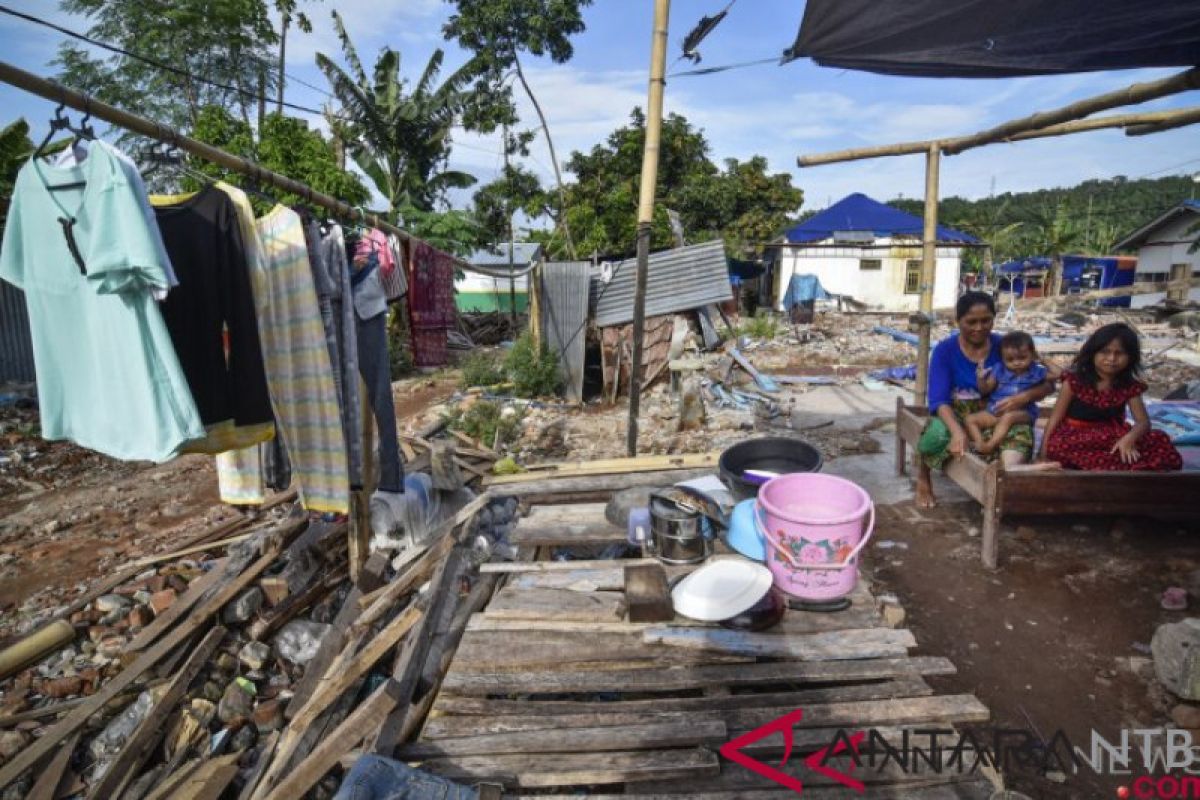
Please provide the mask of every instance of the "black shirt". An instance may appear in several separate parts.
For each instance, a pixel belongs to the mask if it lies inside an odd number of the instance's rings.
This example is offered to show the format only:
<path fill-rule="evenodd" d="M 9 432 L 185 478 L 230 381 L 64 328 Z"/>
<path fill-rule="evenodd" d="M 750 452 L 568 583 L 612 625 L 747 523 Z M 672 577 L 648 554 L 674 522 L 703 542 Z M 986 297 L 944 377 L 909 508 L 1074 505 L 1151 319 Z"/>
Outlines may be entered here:
<path fill-rule="evenodd" d="M 273 418 L 268 393 L 245 249 L 233 200 L 212 184 L 184 202 L 155 209 L 165 245 L 179 282 L 160 307 L 204 425 L 231 420 L 238 426 L 271 422 Z M 228 331 L 228 357 L 224 339 Z"/>

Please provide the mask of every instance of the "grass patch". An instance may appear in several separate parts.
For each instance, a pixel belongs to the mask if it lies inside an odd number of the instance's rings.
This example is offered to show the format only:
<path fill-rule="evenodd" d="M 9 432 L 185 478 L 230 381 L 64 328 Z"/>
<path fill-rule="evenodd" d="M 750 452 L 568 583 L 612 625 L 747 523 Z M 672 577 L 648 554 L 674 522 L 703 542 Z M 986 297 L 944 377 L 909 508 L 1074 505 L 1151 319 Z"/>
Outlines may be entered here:
<path fill-rule="evenodd" d="M 513 442 L 519 437 L 524 416 L 523 410 L 514 408 L 506 413 L 504 408 L 495 402 L 480 400 L 471 405 L 466 411 L 455 409 L 449 416 L 448 427 L 460 431 L 490 447 Z"/>
<path fill-rule="evenodd" d="M 461 376 L 460 383 L 463 389 L 478 386 L 486 387 L 505 382 L 506 376 L 502 364 L 498 363 L 495 355 L 481 352 L 469 354 L 460 364 Z"/>

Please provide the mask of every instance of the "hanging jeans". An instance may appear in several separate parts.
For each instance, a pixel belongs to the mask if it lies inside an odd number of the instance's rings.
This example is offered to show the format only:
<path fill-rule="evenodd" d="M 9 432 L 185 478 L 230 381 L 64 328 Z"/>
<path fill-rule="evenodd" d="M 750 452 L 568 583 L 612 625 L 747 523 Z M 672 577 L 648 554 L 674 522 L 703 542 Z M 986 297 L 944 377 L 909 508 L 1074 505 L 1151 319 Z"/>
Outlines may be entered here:
<path fill-rule="evenodd" d="M 379 490 L 399 493 L 404 491 L 404 477 L 399 448 L 395 409 L 391 391 L 390 368 L 386 330 L 387 315 L 385 311 L 366 320 L 357 319 L 357 339 L 360 370 L 367 389 L 367 394 L 376 422 L 380 443 L 380 471 Z"/>

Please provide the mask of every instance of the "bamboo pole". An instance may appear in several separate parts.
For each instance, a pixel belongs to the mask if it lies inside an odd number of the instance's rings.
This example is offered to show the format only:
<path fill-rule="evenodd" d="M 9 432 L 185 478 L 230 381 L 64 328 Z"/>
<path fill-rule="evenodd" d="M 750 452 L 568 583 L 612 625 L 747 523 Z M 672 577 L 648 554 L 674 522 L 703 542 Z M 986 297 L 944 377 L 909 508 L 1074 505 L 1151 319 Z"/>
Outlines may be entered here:
<path fill-rule="evenodd" d="M 1121 114 L 1095 118 L 1070 121 L 1005 137 L 1002 141 L 1013 142 L 1115 128 L 1126 128 L 1127 135 L 1141 135 L 1194 123 L 1200 120 L 1200 107 L 1178 110 Z M 804 167 L 889 156 L 909 155 L 926 152 L 933 139 L 898 144 L 843 150 L 809 156 L 802 156 L 797 159 L 798 166 Z M 951 145 L 962 146 L 971 136 L 942 139 L 945 154 L 953 154 L 945 148 Z"/>
<path fill-rule="evenodd" d="M 938 141 L 930 142 L 926 156 L 926 176 L 924 206 L 924 221 L 920 286 L 917 374 L 915 390 L 915 405 L 925 406 L 927 397 L 931 326 L 933 321 L 933 296 L 936 274 L 936 256 L 940 157 L 941 151 Z"/>
<path fill-rule="evenodd" d="M 670 0 L 655 0 L 647 121 L 640 186 L 637 235 L 637 262 L 634 305 L 632 362 L 630 366 L 630 397 L 627 436 L 627 455 L 631 457 L 637 455 L 638 419 L 640 401 L 647 274 L 661 132 Z"/>
<path fill-rule="evenodd" d="M 1008 122 L 957 141 L 943 148 L 947 154 L 955 154 L 963 150 L 1007 138 L 1019 133 L 1082 118 L 1094 113 L 1114 107 L 1141 103 L 1200 87 L 1200 67 L 1195 67 L 1161 80 L 1138 84 L 1073 103 L 1051 111 L 1036 113 L 1030 116 Z"/>
<path fill-rule="evenodd" d="M 1194 107 L 1168 115 L 1167 119 L 1159 121 L 1148 121 L 1126 127 L 1125 134 L 1129 136 L 1140 136 L 1164 131 L 1200 122 L 1200 107 Z"/>
<path fill-rule="evenodd" d="M 424 243 L 420 239 L 394 225 L 292 179 L 263 167 L 257 163 L 184 135 L 165 125 L 111 106 L 85 94 L 20 69 L 0 60 L 0 80 L 28 92 L 83 112 L 97 118 L 158 141 L 173 145 L 179 149 L 235 172 L 286 192 L 304 197 L 307 202 L 325 209 L 340 219 L 355 220 L 392 234 L 409 243 Z M 457 266 L 469 271 L 474 271 L 469 263 L 451 255 Z"/>

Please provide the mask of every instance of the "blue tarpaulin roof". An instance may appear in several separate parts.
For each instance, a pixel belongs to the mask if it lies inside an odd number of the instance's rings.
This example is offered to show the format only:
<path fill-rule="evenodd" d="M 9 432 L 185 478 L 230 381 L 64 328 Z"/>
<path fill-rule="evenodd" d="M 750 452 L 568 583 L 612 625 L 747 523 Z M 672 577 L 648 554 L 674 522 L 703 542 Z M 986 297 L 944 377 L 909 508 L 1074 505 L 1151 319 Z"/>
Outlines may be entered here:
<path fill-rule="evenodd" d="M 813 242 L 833 238 L 835 232 L 869 232 L 877 236 L 907 235 L 920 238 L 923 234 L 923 220 L 919 217 L 879 202 L 861 193 L 853 193 L 818 214 L 788 230 L 786 234 L 787 241 L 793 243 Z M 937 238 L 940 243 L 979 243 L 978 239 L 966 233 L 938 225 Z"/>
<path fill-rule="evenodd" d="M 1047 270 L 1051 267 L 1052 259 L 1048 257 L 1039 257 L 1041 256 L 1010 260 L 999 265 L 994 268 L 997 273 L 1020 273 L 1026 271 L 1036 271 Z"/>

